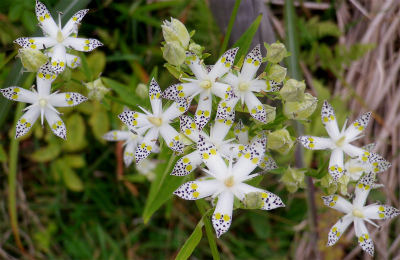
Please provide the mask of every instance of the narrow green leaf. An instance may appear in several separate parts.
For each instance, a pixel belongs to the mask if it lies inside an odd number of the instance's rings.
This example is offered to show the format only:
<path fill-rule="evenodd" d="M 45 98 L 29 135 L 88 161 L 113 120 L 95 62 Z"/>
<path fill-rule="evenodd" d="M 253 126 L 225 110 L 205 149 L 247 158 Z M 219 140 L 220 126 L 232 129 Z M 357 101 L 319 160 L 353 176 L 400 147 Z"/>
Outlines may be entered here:
<path fill-rule="evenodd" d="M 0 143 L 0 162 L 6 162 L 7 160 L 7 155 L 2 145 Z"/>
<path fill-rule="evenodd" d="M 88 82 L 92 82 L 93 81 L 93 77 L 92 72 L 89 67 L 84 51 L 80 53 L 81 58 L 81 62 L 83 73 L 84 73 L 86 77 Z"/>
<path fill-rule="evenodd" d="M 137 104 L 139 100 L 137 98 L 133 88 L 129 88 L 129 87 L 116 81 L 106 77 L 102 77 L 102 80 L 104 84 L 108 87 L 112 88 L 120 97 L 123 101 L 129 104 L 133 107 Z"/>
<path fill-rule="evenodd" d="M 253 178 L 246 182 L 248 184 L 252 186 L 256 186 L 262 181 L 263 177 L 263 175 L 259 175 L 259 176 Z"/>
<path fill-rule="evenodd" d="M 231 32 L 232 31 L 234 22 L 236 19 L 237 12 L 239 8 L 241 1 L 242 0 L 236 0 L 232 13 L 230 19 L 228 26 L 227 31 L 225 35 L 223 43 L 221 47 L 220 55 L 218 56 L 222 56 L 222 54 L 226 51 L 227 47 Z"/>
<path fill-rule="evenodd" d="M 202 218 L 197 225 L 195 229 L 191 235 L 187 240 L 181 249 L 176 258 L 176 260 L 184 260 L 188 259 L 196 247 L 199 243 L 202 237 L 202 228 L 204 225 Z"/>
<path fill-rule="evenodd" d="M 240 59 L 241 55 L 246 56 L 248 52 L 254 36 L 255 35 L 260 23 L 262 18 L 262 14 L 259 14 L 258 16 L 245 32 L 243 34 L 235 43 L 232 48 L 239 47 L 235 60 Z"/>
<path fill-rule="evenodd" d="M 149 76 L 149 78 L 150 82 L 153 78 L 156 80 L 158 79 L 158 68 L 159 67 L 155 66 Z"/>

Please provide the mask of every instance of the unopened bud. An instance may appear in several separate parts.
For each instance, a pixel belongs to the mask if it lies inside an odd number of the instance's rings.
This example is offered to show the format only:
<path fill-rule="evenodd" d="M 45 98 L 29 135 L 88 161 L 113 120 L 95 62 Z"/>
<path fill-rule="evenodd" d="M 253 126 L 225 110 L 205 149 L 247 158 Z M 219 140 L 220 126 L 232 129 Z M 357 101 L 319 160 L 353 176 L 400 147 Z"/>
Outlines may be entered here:
<path fill-rule="evenodd" d="M 243 200 L 244 208 L 247 209 L 259 209 L 263 206 L 264 202 L 262 199 L 262 193 L 260 192 L 252 192 L 245 194 L 245 199 Z"/>
<path fill-rule="evenodd" d="M 317 98 L 308 93 L 305 93 L 303 100 L 299 102 L 285 102 L 283 105 L 283 111 L 286 117 L 290 119 L 299 120 L 303 120 L 309 117 L 315 110 L 317 106 Z"/>
<path fill-rule="evenodd" d="M 325 176 L 321 178 L 321 186 L 326 188 L 328 194 L 331 195 L 335 193 L 337 191 L 338 187 L 337 183 L 333 181 L 335 180 L 333 178 L 330 174 L 326 174 Z"/>
<path fill-rule="evenodd" d="M 138 96 L 143 99 L 149 98 L 148 97 L 149 90 L 147 85 L 142 83 L 139 83 L 137 86 L 135 91 Z"/>
<path fill-rule="evenodd" d="M 267 149 L 270 149 L 278 151 L 281 155 L 286 155 L 290 150 L 293 146 L 294 142 L 291 138 L 289 132 L 284 128 L 279 130 L 278 130 L 269 134 L 267 140 Z"/>
<path fill-rule="evenodd" d="M 27 48 L 22 48 L 21 50 L 20 48 L 16 57 L 20 58 L 23 66 L 27 71 L 28 72 L 34 72 L 36 73 L 38 69 L 48 61 L 48 57 L 40 51 L 35 49 Z"/>
<path fill-rule="evenodd" d="M 276 109 L 275 107 L 264 104 L 265 105 L 263 105 L 266 111 L 266 123 L 273 122 L 275 120 L 276 114 Z"/>
<path fill-rule="evenodd" d="M 267 80 L 272 80 L 278 83 L 281 83 L 285 78 L 287 74 L 287 69 L 277 64 L 275 64 L 269 68 L 268 71 L 267 76 Z"/>
<path fill-rule="evenodd" d="M 111 90 L 107 88 L 103 85 L 103 84 L 100 77 L 99 78 L 93 81 L 94 82 L 83 83 L 86 87 L 89 92 L 88 97 L 90 100 L 94 100 L 101 101 L 104 97 L 104 95 L 108 93 Z"/>
<path fill-rule="evenodd" d="M 305 178 L 305 172 L 307 171 L 301 171 L 297 169 L 294 169 L 289 166 L 288 168 L 282 176 L 281 181 L 282 182 L 286 185 L 286 187 L 290 193 L 292 193 L 296 192 L 298 188 L 304 188 L 306 187 Z"/>
<path fill-rule="evenodd" d="M 163 54 L 164 59 L 171 64 L 177 66 L 181 65 L 185 60 L 186 58 L 186 53 L 182 46 L 177 42 L 168 42 L 168 43 L 164 45 Z"/>
<path fill-rule="evenodd" d="M 65 81 L 69 81 L 70 80 L 72 75 L 71 76 L 71 71 L 69 67 L 65 67 L 65 69 L 58 75 L 61 79 Z"/>
<path fill-rule="evenodd" d="M 189 46 L 189 51 L 191 51 L 197 55 L 197 56 L 201 56 L 204 49 L 205 48 L 195 43 L 191 43 Z"/>
<path fill-rule="evenodd" d="M 283 99 L 284 100 L 290 102 L 298 102 L 302 100 L 304 96 L 304 91 L 306 87 L 305 83 L 304 82 L 300 82 L 296 80 L 292 79 L 286 81 L 283 87 L 281 88 L 280 93 Z"/>
<path fill-rule="evenodd" d="M 179 42 L 184 49 L 185 50 L 187 50 L 188 46 L 189 46 L 190 36 L 184 24 L 179 21 L 179 20 L 172 18 L 171 17 L 171 22 L 165 20 L 162 26 L 161 25 L 164 38 L 167 43 L 174 42 Z"/>
<path fill-rule="evenodd" d="M 350 178 L 346 175 L 342 175 L 338 180 L 338 182 L 337 180 L 339 190 L 342 195 L 348 195 L 347 190 L 347 186 L 350 180 Z"/>
<path fill-rule="evenodd" d="M 282 61 L 283 59 L 284 58 L 288 56 L 288 54 L 284 44 L 280 43 L 274 43 L 270 45 L 265 45 L 267 50 L 267 54 L 266 59 L 270 62 L 274 63 L 278 63 Z"/>

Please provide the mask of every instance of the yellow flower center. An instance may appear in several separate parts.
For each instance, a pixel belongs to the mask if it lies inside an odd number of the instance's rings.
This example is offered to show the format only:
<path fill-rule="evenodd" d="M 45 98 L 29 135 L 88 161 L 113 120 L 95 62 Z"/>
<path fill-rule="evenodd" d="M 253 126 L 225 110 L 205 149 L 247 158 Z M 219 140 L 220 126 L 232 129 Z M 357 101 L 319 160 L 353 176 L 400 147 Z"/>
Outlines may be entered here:
<path fill-rule="evenodd" d="M 230 177 L 225 180 L 225 185 L 228 187 L 232 187 L 234 184 L 234 176 L 231 175 Z"/>
<path fill-rule="evenodd" d="M 157 126 L 161 126 L 162 122 L 162 119 L 161 118 L 151 117 L 147 117 L 148 121 L 153 124 L 153 125 L 159 127 Z"/>
<path fill-rule="evenodd" d="M 41 107 L 45 107 L 47 104 L 47 100 L 42 98 L 43 99 L 40 99 L 39 103 Z"/>
<path fill-rule="evenodd" d="M 354 209 L 352 212 L 353 216 L 360 218 L 365 218 L 364 214 L 363 213 L 363 212 L 358 209 Z"/>
<path fill-rule="evenodd" d="M 239 90 L 244 91 L 246 91 L 250 85 L 248 82 L 243 82 L 239 84 Z"/>
<path fill-rule="evenodd" d="M 337 141 L 336 140 L 336 144 L 339 148 L 340 147 L 344 144 L 346 137 L 345 135 L 343 136 Z"/>
<path fill-rule="evenodd" d="M 199 86 L 205 89 L 209 89 L 211 86 L 211 82 L 209 80 L 205 80 L 201 82 L 200 81 Z"/>
<path fill-rule="evenodd" d="M 58 30 L 56 39 L 58 43 L 59 42 L 60 43 L 64 41 L 64 38 L 62 33 L 61 30 Z"/>

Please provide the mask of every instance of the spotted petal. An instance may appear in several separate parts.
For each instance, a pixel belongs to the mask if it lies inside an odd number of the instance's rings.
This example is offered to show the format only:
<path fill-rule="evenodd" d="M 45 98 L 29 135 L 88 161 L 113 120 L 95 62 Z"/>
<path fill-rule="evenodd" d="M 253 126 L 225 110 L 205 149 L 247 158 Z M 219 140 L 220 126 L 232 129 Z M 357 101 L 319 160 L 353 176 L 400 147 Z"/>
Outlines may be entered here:
<path fill-rule="evenodd" d="M 335 146 L 331 138 L 325 138 L 312 136 L 302 136 L 297 139 L 305 148 L 312 150 L 321 150 L 330 149 Z"/>
<path fill-rule="evenodd" d="M 216 63 L 210 72 L 209 75 L 210 78 L 216 80 L 214 79 L 219 78 L 221 77 L 226 73 L 227 73 L 233 64 L 236 55 L 239 48 L 235 48 L 229 50 L 224 53 Z"/>
<path fill-rule="evenodd" d="M 255 80 L 251 81 L 249 88 L 250 91 L 255 92 L 275 92 L 279 90 L 280 88 L 280 84 L 274 81 L 265 81 L 267 80 L 253 79 Z"/>
<path fill-rule="evenodd" d="M 265 171 L 268 171 L 273 170 L 278 168 L 277 164 L 276 163 L 273 159 L 273 158 L 265 154 L 259 166 L 261 168 Z"/>
<path fill-rule="evenodd" d="M 245 183 L 241 183 L 237 185 L 237 189 L 240 190 L 239 193 L 248 194 L 251 192 L 257 192 L 261 193 L 261 198 L 263 202 L 262 206 L 261 207 L 262 210 L 269 210 L 274 209 L 280 207 L 285 207 L 285 205 L 281 199 L 280 198 L 280 197 L 271 192 L 251 186 Z"/>
<path fill-rule="evenodd" d="M 195 122 L 199 130 L 202 130 L 204 126 L 208 123 L 209 120 L 211 115 L 212 101 L 212 95 L 204 91 L 205 92 L 201 92 L 198 105 L 195 116 Z"/>
<path fill-rule="evenodd" d="M 66 127 L 64 123 L 58 114 L 53 110 L 49 108 L 45 108 L 44 111 L 44 115 L 51 129 L 55 135 L 66 140 Z"/>
<path fill-rule="evenodd" d="M 104 139 L 108 141 L 124 141 L 129 139 L 132 134 L 131 133 L 127 131 L 113 130 L 108 132 L 102 136 L 103 138 Z"/>
<path fill-rule="evenodd" d="M 205 163 L 209 170 L 210 171 L 214 174 L 216 178 L 223 178 L 227 173 L 228 169 L 225 163 L 225 162 L 221 156 L 217 151 L 218 151 L 214 144 L 210 142 L 206 141 L 206 139 L 204 136 L 200 135 L 199 140 L 197 146 L 198 151 L 200 154 L 204 163 Z"/>
<path fill-rule="evenodd" d="M 259 100 L 252 92 L 247 92 L 245 95 L 244 100 L 245 98 L 245 102 L 249 110 L 251 116 L 255 119 L 266 124 L 267 123 L 266 119 L 267 120 L 266 110 L 262 103 Z"/>
<path fill-rule="evenodd" d="M 328 173 L 332 176 L 335 181 L 339 181 L 338 180 L 344 173 L 343 153 L 342 150 L 336 148 L 332 150 L 330 159 L 329 164 Z"/>
<path fill-rule="evenodd" d="M 261 65 L 262 61 L 262 57 L 260 49 L 260 45 L 258 44 L 245 58 L 241 72 L 241 76 L 244 81 L 251 81 L 254 77 L 257 72 L 257 71 Z"/>
<path fill-rule="evenodd" d="M 235 111 L 232 111 L 232 112 L 229 116 L 224 119 L 219 119 L 215 120 L 215 122 L 210 131 L 210 138 L 216 142 L 222 142 L 225 138 L 229 131 L 232 125 L 235 118 Z"/>
<path fill-rule="evenodd" d="M 78 51 L 89 52 L 98 47 L 103 46 L 103 45 L 99 40 L 95 39 L 76 38 L 72 37 L 67 37 L 62 44 L 66 47 L 69 48 L 73 49 Z"/>
<path fill-rule="evenodd" d="M 207 73 L 206 69 L 203 62 L 202 64 L 199 58 L 199 57 L 192 52 L 187 52 L 187 54 L 186 56 L 188 57 L 185 62 L 189 67 L 197 79 L 202 80 L 206 77 Z"/>
<path fill-rule="evenodd" d="M 243 125 L 242 121 L 239 118 L 239 121 L 237 125 L 235 126 L 234 130 L 235 136 L 239 143 L 242 144 L 248 144 L 249 140 L 248 139 L 248 132 L 247 128 Z"/>
<path fill-rule="evenodd" d="M 371 172 L 366 174 L 358 181 L 355 190 L 353 204 L 356 207 L 360 208 L 364 206 L 366 202 L 366 200 L 373 184 L 374 183 L 375 175 L 375 174 Z"/>
<path fill-rule="evenodd" d="M 67 37 L 71 35 L 76 29 L 76 28 L 83 18 L 87 13 L 89 10 L 90 9 L 85 9 L 77 12 L 73 15 L 65 25 L 62 30 L 64 37 Z"/>
<path fill-rule="evenodd" d="M 87 98 L 82 95 L 78 93 L 70 92 L 64 92 L 66 93 L 55 94 L 50 97 L 52 98 L 49 98 L 48 103 L 49 104 L 56 107 L 68 107 L 75 106 L 87 100 Z"/>
<path fill-rule="evenodd" d="M 36 12 L 36 16 L 40 23 L 41 28 L 45 31 L 44 32 L 50 35 L 54 38 L 56 38 L 58 30 L 58 27 L 47 8 L 44 4 L 38 1 L 36 1 L 35 12 Z"/>
<path fill-rule="evenodd" d="M 187 111 L 190 105 L 191 101 L 191 100 L 183 98 L 179 98 L 177 99 L 163 112 L 162 116 L 162 120 L 165 121 L 169 121 L 174 119 L 178 117 Z"/>
<path fill-rule="evenodd" d="M 240 180 L 242 180 L 246 178 L 260 163 L 264 156 L 265 152 L 266 139 L 265 138 L 255 142 L 255 143 L 248 146 L 247 147 L 244 151 L 242 157 L 241 155 L 239 159 L 237 162 L 233 167 L 232 171 L 232 175 L 236 178 Z"/>
<path fill-rule="evenodd" d="M 338 125 L 336 119 L 335 113 L 333 107 L 326 101 L 324 101 L 321 112 L 321 116 L 322 122 L 327 131 L 329 136 L 334 140 L 338 140 L 340 136 Z"/>
<path fill-rule="evenodd" d="M 190 97 L 196 93 L 198 93 L 203 90 L 202 89 L 198 84 L 198 83 L 191 82 L 189 83 L 183 83 L 175 84 L 169 87 L 162 93 L 162 97 L 166 99 L 175 100 L 178 98 L 182 98 L 186 97 L 186 98 Z"/>
<path fill-rule="evenodd" d="M 19 120 L 17 123 L 16 128 L 16 133 L 15 138 L 21 137 L 22 136 L 26 134 L 31 128 L 36 121 L 40 114 L 40 110 L 39 106 L 32 106 Z"/>
<path fill-rule="evenodd" d="M 64 71 L 66 64 L 66 51 L 65 47 L 61 44 L 57 44 L 54 46 L 53 53 L 51 60 L 51 67 L 55 74 L 57 75 L 63 71 Z"/>
<path fill-rule="evenodd" d="M 181 140 L 180 142 L 179 135 L 179 133 L 170 125 L 169 124 L 165 124 L 160 127 L 160 134 L 163 138 L 168 147 L 174 151 L 181 153 L 183 152 L 184 145 Z"/>
<path fill-rule="evenodd" d="M 22 37 L 17 39 L 13 42 L 18 44 L 23 48 L 24 48 L 36 50 L 46 49 L 51 47 L 55 45 L 57 43 L 56 42 L 53 38 L 49 37 Z"/>
<path fill-rule="evenodd" d="M 348 127 L 344 133 L 347 142 L 350 142 L 356 137 L 363 132 L 368 125 L 370 119 L 371 113 L 371 111 L 360 116 Z"/>
<path fill-rule="evenodd" d="M 175 191 L 172 193 L 184 199 L 189 200 L 195 200 L 210 196 L 214 194 L 217 190 L 221 184 L 220 183 L 219 181 L 215 180 L 205 180 L 201 181 L 190 181 L 182 185 Z"/>
<path fill-rule="evenodd" d="M 229 116 L 234 109 L 235 106 L 240 99 L 241 98 L 237 97 L 229 100 L 221 100 L 219 104 L 218 105 L 216 117 L 216 119 L 224 119 Z"/>
<path fill-rule="evenodd" d="M 212 219 L 213 226 L 217 234 L 217 237 L 219 237 L 228 230 L 232 222 L 232 213 L 233 209 L 234 195 L 228 190 L 223 191 L 218 197 L 218 200 L 217 205 L 213 214 Z"/>
<path fill-rule="evenodd" d="M 374 247 L 372 239 L 362 219 L 358 218 L 356 218 L 354 219 L 355 231 L 356 235 L 358 238 L 358 242 L 362 249 L 368 253 L 372 256 L 373 256 L 374 252 Z"/>
<path fill-rule="evenodd" d="M 171 175 L 180 176 L 184 176 L 189 174 L 197 168 L 202 162 L 202 158 L 197 150 L 179 159 L 175 165 Z"/>
<path fill-rule="evenodd" d="M 77 56 L 73 55 L 67 53 L 66 55 L 66 59 L 67 65 L 68 66 L 71 68 L 75 68 L 79 66 L 81 66 L 81 58 Z"/>
<path fill-rule="evenodd" d="M 38 99 L 38 98 L 37 94 L 33 92 L 20 87 L 14 86 L 13 87 L 9 87 L 4 89 L 0 89 L 0 91 L 3 95 L 6 98 L 13 101 L 17 101 L 27 103 L 31 103 L 31 104 L 35 103 Z"/>
<path fill-rule="evenodd" d="M 129 142 L 128 142 L 124 150 L 123 159 L 124 159 L 125 167 L 129 167 L 132 162 L 134 158 L 136 148 L 139 140 L 134 140 Z M 104 136 L 103 137 L 104 139 Z"/>
<path fill-rule="evenodd" d="M 353 222 L 353 218 L 351 214 L 347 214 L 336 223 L 330 230 L 328 236 L 328 241 L 326 246 L 331 246 L 335 244 L 343 234 L 349 225 Z"/>
<path fill-rule="evenodd" d="M 327 206 L 347 214 L 351 211 L 353 207 L 351 203 L 340 196 L 336 195 L 333 195 L 329 196 L 322 196 L 324 203 Z"/>
<path fill-rule="evenodd" d="M 149 88 L 149 96 L 152 108 L 153 113 L 155 117 L 159 117 L 162 113 L 162 104 L 161 93 L 161 89 L 155 79 L 153 78 L 151 81 Z"/>
<path fill-rule="evenodd" d="M 193 141 L 197 143 L 199 139 L 199 132 L 193 118 L 190 118 L 192 117 L 185 115 L 183 115 L 179 117 L 180 119 L 180 128 L 181 132 L 182 132 Z"/>
<path fill-rule="evenodd" d="M 145 127 L 150 127 L 151 125 L 151 123 L 147 120 L 147 116 L 145 114 L 134 111 L 124 111 L 118 116 L 122 122 L 126 124 L 129 128 L 136 127 L 140 128 Z"/>
<path fill-rule="evenodd" d="M 52 82 L 56 79 L 56 74 L 53 70 L 50 61 L 48 61 L 38 69 L 36 80 L 37 80 L 37 90 L 40 96 L 47 96 L 50 94 L 51 90 L 51 86 Z"/>
<path fill-rule="evenodd" d="M 364 207 L 362 211 L 365 217 L 365 218 L 372 219 L 381 219 L 381 220 L 393 218 L 399 215 L 400 211 L 397 209 L 391 206 L 385 205 L 368 205 L 370 206 Z"/>
<path fill-rule="evenodd" d="M 137 148 L 135 154 L 136 163 L 148 157 L 152 151 L 153 147 L 156 145 L 156 141 L 159 133 L 157 128 L 154 127 L 149 129 L 149 130 L 144 137 L 142 141 Z"/>
<path fill-rule="evenodd" d="M 235 93 L 231 86 L 223 83 L 218 82 L 214 82 L 213 84 L 212 82 L 211 92 L 215 95 L 219 97 L 224 100 L 230 100 L 237 97 L 235 94 Z"/>

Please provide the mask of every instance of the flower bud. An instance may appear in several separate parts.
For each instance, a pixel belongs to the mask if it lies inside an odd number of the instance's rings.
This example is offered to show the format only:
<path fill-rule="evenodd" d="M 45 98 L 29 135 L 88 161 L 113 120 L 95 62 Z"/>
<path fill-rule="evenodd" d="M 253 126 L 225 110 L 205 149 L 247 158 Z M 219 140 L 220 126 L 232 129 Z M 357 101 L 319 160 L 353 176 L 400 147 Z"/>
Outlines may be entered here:
<path fill-rule="evenodd" d="M 197 56 L 201 56 L 204 49 L 205 48 L 195 43 L 191 43 L 189 46 L 189 51 L 191 51 L 197 55 Z"/>
<path fill-rule="evenodd" d="M 325 176 L 321 178 L 321 186 L 326 188 L 327 189 L 327 193 L 330 195 L 334 194 L 337 191 L 338 187 L 337 183 L 333 181 L 335 180 L 333 178 L 330 174 L 326 174 Z"/>
<path fill-rule="evenodd" d="M 280 43 L 274 43 L 270 45 L 266 45 L 267 50 L 267 54 L 266 59 L 270 62 L 274 63 L 278 63 L 282 61 L 283 59 L 284 58 L 288 56 L 286 49 L 284 44 Z"/>
<path fill-rule="evenodd" d="M 278 130 L 269 134 L 267 140 L 267 149 L 270 149 L 278 151 L 281 155 L 285 155 L 289 152 L 292 147 L 294 143 L 294 142 L 291 138 L 289 132 L 284 128 L 279 130 Z"/>
<path fill-rule="evenodd" d="M 149 90 L 147 85 L 142 83 L 139 83 L 136 88 L 135 91 L 138 96 L 143 99 L 149 98 L 148 97 Z"/>
<path fill-rule="evenodd" d="M 282 177 L 280 181 L 284 183 L 289 192 L 292 193 L 296 192 L 298 188 L 304 188 L 306 187 L 305 178 L 305 172 L 307 171 L 301 171 L 297 169 L 294 169 L 289 166 L 288 168 L 282 176 Z"/>
<path fill-rule="evenodd" d="M 186 52 L 178 42 L 170 42 L 165 45 L 164 44 L 163 55 L 164 59 L 171 64 L 177 66 L 181 65 L 185 60 L 186 58 Z"/>
<path fill-rule="evenodd" d="M 179 21 L 179 20 L 172 18 L 171 17 L 171 22 L 165 20 L 162 26 L 161 25 L 164 38 L 167 43 L 174 42 L 179 42 L 184 49 L 185 50 L 187 50 L 188 46 L 189 46 L 190 36 L 184 24 Z"/>
<path fill-rule="evenodd" d="M 48 57 L 40 51 L 35 49 L 27 48 L 20 48 L 16 57 L 20 58 L 23 65 L 27 72 L 34 72 L 36 73 L 38 69 L 48 61 Z"/>
<path fill-rule="evenodd" d="M 283 111 L 286 117 L 290 119 L 299 120 L 303 120 L 309 117 L 315 110 L 317 106 L 317 98 L 308 93 L 305 93 L 303 100 L 299 102 L 285 102 L 283 105 Z"/>
<path fill-rule="evenodd" d="M 71 71 L 69 67 L 67 67 L 58 75 L 62 80 L 67 81 L 69 81 L 70 80 L 72 75 L 71 76 Z"/>
<path fill-rule="evenodd" d="M 346 175 L 342 175 L 338 180 L 337 182 L 339 190 L 342 195 L 348 195 L 347 190 L 347 186 L 350 180 L 350 178 Z"/>
<path fill-rule="evenodd" d="M 273 122 L 275 120 L 276 114 L 276 109 L 275 107 L 264 104 L 265 105 L 263 105 L 266 111 L 266 123 Z"/>
<path fill-rule="evenodd" d="M 245 194 L 245 199 L 243 200 L 243 204 L 245 209 L 259 209 L 263 206 L 264 202 L 262 199 L 262 195 L 261 192 L 252 192 Z"/>
<path fill-rule="evenodd" d="M 304 91 L 306 87 L 305 83 L 304 82 L 300 82 L 296 80 L 292 79 L 291 79 L 287 81 L 286 81 L 283 87 L 281 88 L 280 93 L 283 99 L 284 100 L 290 102 L 298 102 L 304 99 Z"/>
<path fill-rule="evenodd" d="M 278 83 L 281 83 L 285 78 L 287 74 L 287 69 L 277 64 L 274 64 L 274 65 L 270 67 L 267 73 L 267 80 L 272 80 Z"/>
<path fill-rule="evenodd" d="M 88 97 L 91 100 L 95 100 L 100 101 L 105 97 L 103 96 L 111 90 L 107 88 L 103 85 L 103 84 L 100 77 L 99 78 L 93 81 L 94 82 L 83 83 L 86 87 L 89 92 Z"/>

